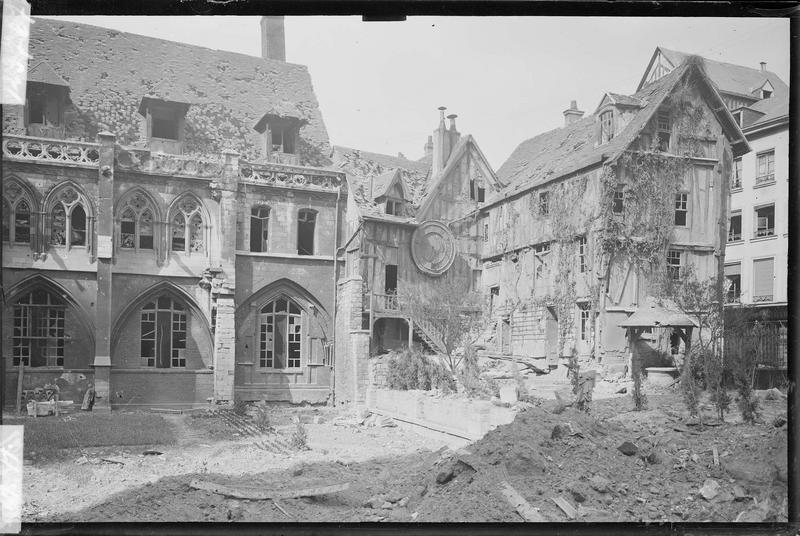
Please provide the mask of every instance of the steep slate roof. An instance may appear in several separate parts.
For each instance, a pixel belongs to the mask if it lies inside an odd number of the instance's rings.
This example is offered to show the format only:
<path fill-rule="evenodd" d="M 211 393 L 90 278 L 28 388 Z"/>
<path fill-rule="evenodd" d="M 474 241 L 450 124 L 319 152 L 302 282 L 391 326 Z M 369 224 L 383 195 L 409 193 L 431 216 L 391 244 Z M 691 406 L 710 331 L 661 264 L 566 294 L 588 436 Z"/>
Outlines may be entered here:
<path fill-rule="evenodd" d="M 376 192 L 382 187 L 388 188 L 394 176 L 394 171 L 399 170 L 405 192 L 412 205 L 409 209 L 413 212 L 427 190 L 430 165 L 399 157 L 370 152 L 334 145 L 331 157 L 332 163 L 330 167 L 346 173 L 349 186 L 349 193 L 358 206 L 361 214 L 397 221 L 410 219 L 385 214 L 384 206 L 375 203 Z M 374 193 L 370 200 L 370 189 Z"/>
<path fill-rule="evenodd" d="M 746 131 L 754 127 L 757 127 L 779 118 L 784 117 L 788 120 L 789 110 L 789 104 L 788 97 L 781 98 L 773 97 L 759 101 L 749 106 L 749 108 L 756 111 L 765 114 L 752 124 L 746 126 L 744 129 Z"/>
<path fill-rule="evenodd" d="M 584 118 L 567 126 L 549 131 L 522 142 L 497 171 L 498 178 L 508 186 L 487 200 L 489 204 L 520 191 L 545 183 L 607 160 L 613 160 L 633 142 L 675 85 L 690 68 L 698 68 L 690 64 L 684 64 L 631 96 L 646 104 L 634 116 L 624 130 L 607 143 L 597 145 L 597 128 L 595 115 Z M 725 108 L 722 112 L 729 128 L 738 133 L 742 143 L 747 144 L 729 112 Z"/>
<path fill-rule="evenodd" d="M 775 90 L 774 97 L 788 98 L 789 89 L 785 82 L 773 72 L 727 63 L 712 60 L 704 58 L 705 62 L 704 66 L 707 74 L 721 92 L 735 94 L 755 98 L 754 91 L 762 87 L 766 80 L 770 81 Z M 677 68 L 691 54 L 667 49 L 658 46 L 653 56 L 654 59 L 660 49 L 664 57 Z M 639 86 L 643 86 L 644 78 L 649 70 L 649 65 Z"/>
<path fill-rule="evenodd" d="M 307 124 L 301 129 L 298 150 L 302 163 L 317 166 L 329 165 L 330 144 L 307 67 L 299 65 L 174 42 L 77 23 L 34 17 L 29 43 L 32 66 L 45 59 L 69 86 L 72 101 L 78 110 L 78 117 L 67 123 L 67 135 L 92 138 L 100 131 L 107 129 L 118 136 L 118 144 L 134 145 L 139 139 L 141 117 L 137 110 L 142 98 L 147 95 L 191 104 L 186 117 L 186 153 L 219 153 L 228 145 L 240 152 L 245 159 L 258 158 L 261 136 L 252 128 L 267 112 L 284 107 L 283 102 L 287 100 Z"/>

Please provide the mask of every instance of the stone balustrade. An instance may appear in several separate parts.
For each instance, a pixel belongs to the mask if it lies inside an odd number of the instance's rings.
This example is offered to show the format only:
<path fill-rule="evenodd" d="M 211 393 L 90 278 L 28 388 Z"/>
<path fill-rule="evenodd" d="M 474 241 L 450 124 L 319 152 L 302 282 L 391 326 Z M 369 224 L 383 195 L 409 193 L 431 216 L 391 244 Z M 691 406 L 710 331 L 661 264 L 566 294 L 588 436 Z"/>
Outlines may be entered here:
<path fill-rule="evenodd" d="M 158 152 L 154 153 L 146 149 L 134 148 L 121 148 L 115 154 L 115 164 L 122 170 L 166 175 L 203 178 L 216 178 L 222 176 L 223 164 L 222 158 L 217 159 L 205 157 L 167 154 Z"/>
<path fill-rule="evenodd" d="M 58 140 L 24 136 L 4 135 L 2 145 L 3 157 L 6 159 L 24 161 L 47 162 L 63 164 L 71 164 L 88 167 L 98 167 L 99 159 L 99 144 L 86 142 Z"/>
<path fill-rule="evenodd" d="M 333 171 L 272 163 L 250 163 L 239 161 L 239 175 L 244 181 L 259 184 L 289 188 L 326 191 L 334 191 L 344 183 L 344 174 Z"/>

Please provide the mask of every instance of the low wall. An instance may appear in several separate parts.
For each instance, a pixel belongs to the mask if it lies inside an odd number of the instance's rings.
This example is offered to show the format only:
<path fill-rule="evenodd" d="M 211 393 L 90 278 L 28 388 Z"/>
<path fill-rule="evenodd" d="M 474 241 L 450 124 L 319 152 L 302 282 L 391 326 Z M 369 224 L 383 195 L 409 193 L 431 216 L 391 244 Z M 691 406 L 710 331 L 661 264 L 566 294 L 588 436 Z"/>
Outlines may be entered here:
<path fill-rule="evenodd" d="M 175 369 L 111 369 L 111 377 L 110 402 L 113 408 L 148 406 L 187 406 L 203 404 L 207 404 L 207 398 L 213 396 L 213 371 L 205 369 L 197 370 Z"/>
<path fill-rule="evenodd" d="M 57 385 L 59 389 L 59 399 L 65 401 L 70 400 L 77 404 L 81 404 L 85 393 L 89 385 L 93 383 L 94 369 L 72 369 L 35 367 L 33 368 L 25 368 L 23 376 L 23 390 L 30 390 L 47 385 Z M 4 380 L 4 405 L 12 407 L 16 405 L 18 369 L 8 367 Z"/>
<path fill-rule="evenodd" d="M 428 428 L 447 433 L 472 441 L 480 439 L 490 430 L 500 425 L 511 423 L 517 413 L 509 408 L 497 406 L 486 400 L 469 400 L 453 398 L 435 398 L 423 391 L 404 391 L 370 388 L 367 392 L 367 407 L 375 413 Z"/>

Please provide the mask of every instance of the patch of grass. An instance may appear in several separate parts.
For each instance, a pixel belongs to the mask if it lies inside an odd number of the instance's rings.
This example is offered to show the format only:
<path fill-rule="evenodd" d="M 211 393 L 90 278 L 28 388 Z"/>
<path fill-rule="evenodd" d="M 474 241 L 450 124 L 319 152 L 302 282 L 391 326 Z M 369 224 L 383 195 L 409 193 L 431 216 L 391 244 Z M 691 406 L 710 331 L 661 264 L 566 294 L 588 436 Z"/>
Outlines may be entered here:
<path fill-rule="evenodd" d="M 109 446 L 150 445 L 174 444 L 176 440 L 175 433 L 172 427 L 162 416 L 143 413 L 121 413 L 97 414 L 93 413 L 69 415 L 59 417 L 23 418 L 5 419 L 4 424 L 24 424 L 24 455 L 34 452 L 38 454 L 52 453 L 61 449 Z"/>

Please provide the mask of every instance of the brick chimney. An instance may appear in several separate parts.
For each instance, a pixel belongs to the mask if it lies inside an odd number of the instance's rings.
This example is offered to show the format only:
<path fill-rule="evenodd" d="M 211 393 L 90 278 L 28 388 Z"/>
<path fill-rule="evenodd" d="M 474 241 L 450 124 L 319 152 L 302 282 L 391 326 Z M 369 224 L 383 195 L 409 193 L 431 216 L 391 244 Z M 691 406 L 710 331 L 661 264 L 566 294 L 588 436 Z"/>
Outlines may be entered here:
<path fill-rule="evenodd" d="M 767 63 L 762 61 L 763 62 L 760 62 L 761 71 L 764 72 L 766 72 Z"/>
<path fill-rule="evenodd" d="M 564 111 L 563 114 L 565 118 L 565 127 L 581 119 L 584 115 L 584 111 L 578 110 L 576 101 L 572 99 L 571 103 L 570 108 Z"/>
<path fill-rule="evenodd" d="M 285 61 L 285 41 L 284 16 L 262 16 L 260 21 L 261 33 L 261 44 L 262 58 L 281 61 Z"/>
<path fill-rule="evenodd" d="M 457 114 L 451 114 L 446 117 L 450 122 L 449 129 L 448 133 L 450 137 L 450 152 L 454 149 L 460 138 L 460 133 L 456 129 L 455 119 L 457 118 Z"/>
<path fill-rule="evenodd" d="M 432 176 L 437 176 L 442 172 L 448 160 L 451 149 L 451 143 L 450 145 L 451 136 L 445 125 L 445 121 L 444 112 L 447 108 L 442 106 L 438 108 L 440 113 L 439 124 L 433 135 Z"/>

